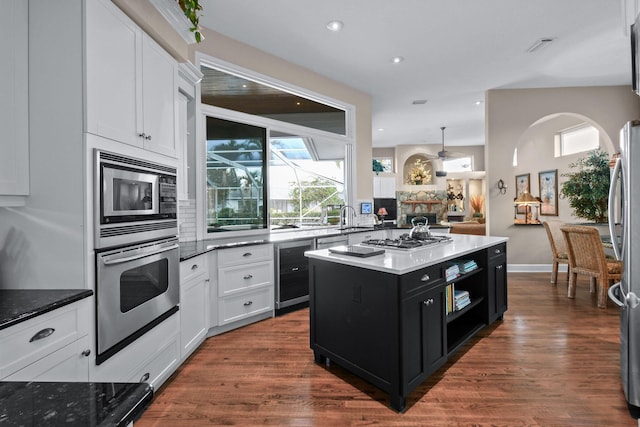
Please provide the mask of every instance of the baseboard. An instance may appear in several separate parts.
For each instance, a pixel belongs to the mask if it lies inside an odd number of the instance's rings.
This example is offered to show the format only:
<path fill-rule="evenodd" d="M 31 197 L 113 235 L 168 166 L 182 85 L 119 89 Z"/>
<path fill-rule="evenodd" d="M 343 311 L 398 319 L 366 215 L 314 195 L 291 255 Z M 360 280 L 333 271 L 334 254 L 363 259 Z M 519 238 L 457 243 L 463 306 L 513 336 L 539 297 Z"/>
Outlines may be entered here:
<path fill-rule="evenodd" d="M 532 272 L 530 273 L 539 272 L 546 272 L 551 273 L 552 269 L 552 264 L 507 264 L 507 272 Z M 559 272 L 566 273 L 568 268 L 568 264 L 559 264 Z"/>

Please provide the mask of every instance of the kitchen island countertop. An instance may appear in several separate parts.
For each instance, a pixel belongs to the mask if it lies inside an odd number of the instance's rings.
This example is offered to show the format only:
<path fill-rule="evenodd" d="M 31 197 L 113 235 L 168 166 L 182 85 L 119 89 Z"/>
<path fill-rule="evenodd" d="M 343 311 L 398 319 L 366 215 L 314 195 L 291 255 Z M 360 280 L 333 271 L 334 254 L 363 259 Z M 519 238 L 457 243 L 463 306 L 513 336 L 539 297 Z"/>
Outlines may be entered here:
<path fill-rule="evenodd" d="M 385 250 L 384 254 L 363 258 L 332 253 L 327 249 L 316 250 L 304 252 L 307 257 L 358 267 L 400 275 L 452 259 L 505 242 L 509 239 L 504 237 L 468 235 L 448 235 L 453 239 L 449 242 L 436 244 L 408 250 L 394 249 L 379 247 Z"/>

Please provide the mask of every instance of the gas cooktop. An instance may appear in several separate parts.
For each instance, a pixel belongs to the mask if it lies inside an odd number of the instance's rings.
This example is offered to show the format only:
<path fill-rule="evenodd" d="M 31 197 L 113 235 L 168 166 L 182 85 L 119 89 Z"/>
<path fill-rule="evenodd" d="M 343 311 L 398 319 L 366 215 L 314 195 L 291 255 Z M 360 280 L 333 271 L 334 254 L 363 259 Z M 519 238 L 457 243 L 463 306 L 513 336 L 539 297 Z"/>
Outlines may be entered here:
<path fill-rule="evenodd" d="M 409 238 L 407 234 L 395 239 L 371 239 L 361 242 L 362 245 L 374 246 L 408 250 L 438 244 L 451 242 L 452 240 L 449 236 L 439 235 L 438 236 L 434 235 L 430 236 L 425 239 L 417 239 Z"/>

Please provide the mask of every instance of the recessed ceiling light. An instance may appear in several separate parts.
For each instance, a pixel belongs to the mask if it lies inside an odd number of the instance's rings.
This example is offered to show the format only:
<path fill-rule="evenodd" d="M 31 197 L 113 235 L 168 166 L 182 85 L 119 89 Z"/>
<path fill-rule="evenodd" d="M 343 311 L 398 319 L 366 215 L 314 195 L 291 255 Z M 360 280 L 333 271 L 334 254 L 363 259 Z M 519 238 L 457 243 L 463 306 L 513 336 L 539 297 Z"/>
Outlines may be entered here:
<path fill-rule="evenodd" d="M 337 20 L 333 20 L 329 22 L 328 22 L 326 26 L 326 28 L 330 30 L 331 31 L 338 32 L 343 28 L 344 24 L 342 21 Z"/>
<path fill-rule="evenodd" d="M 475 105 L 480 105 L 484 102 L 480 100 L 479 100 L 477 101 L 475 101 Z"/>
<path fill-rule="evenodd" d="M 377 130 L 381 132 L 385 130 L 384 128 L 378 128 Z"/>
<path fill-rule="evenodd" d="M 391 59 L 392 63 L 396 64 L 400 63 L 404 61 L 404 58 L 401 56 L 397 56 Z"/>

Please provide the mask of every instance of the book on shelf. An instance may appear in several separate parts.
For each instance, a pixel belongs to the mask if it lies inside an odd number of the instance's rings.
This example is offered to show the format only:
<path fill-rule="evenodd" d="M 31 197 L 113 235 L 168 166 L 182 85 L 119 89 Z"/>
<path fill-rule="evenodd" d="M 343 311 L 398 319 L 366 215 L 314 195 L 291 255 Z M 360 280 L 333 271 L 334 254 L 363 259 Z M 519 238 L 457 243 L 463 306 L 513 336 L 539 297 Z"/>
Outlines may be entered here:
<path fill-rule="evenodd" d="M 460 276 L 460 266 L 456 263 L 450 263 L 449 268 L 448 266 L 445 270 L 445 276 L 447 281 L 450 281 Z"/>
<path fill-rule="evenodd" d="M 474 270 L 478 268 L 478 266 L 475 260 L 460 260 L 459 262 L 458 260 L 459 270 L 463 273 L 467 273 Z"/>
<path fill-rule="evenodd" d="M 470 295 L 468 291 L 464 290 L 455 290 L 455 284 L 451 284 L 447 286 L 445 295 L 446 297 L 446 315 L 451 313 L 462 309 L 471 303 Z"/>

